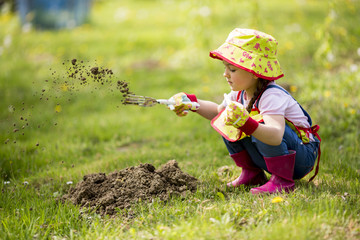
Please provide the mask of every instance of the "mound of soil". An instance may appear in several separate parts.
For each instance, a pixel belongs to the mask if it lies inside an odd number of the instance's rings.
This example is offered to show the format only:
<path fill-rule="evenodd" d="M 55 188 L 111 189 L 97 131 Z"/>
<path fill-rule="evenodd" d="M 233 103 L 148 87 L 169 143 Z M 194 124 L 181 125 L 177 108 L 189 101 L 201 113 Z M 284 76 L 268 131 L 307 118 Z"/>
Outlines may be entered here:
<path fill-rule="evenodd" d="M 108 174 L 102 173 L 89 174 L 84 176 L 82 181 L 78 183 L 75 187 L 70 188 L 68 193 L 62 197 L 62 200 L 71 202 L 76 205 L 89 208 L 100 214 L 104 214 L 113 215 L 117 213 L 115 209 L 121 209 L 130 208 L 132 204 L 141 201 L 151 201 L 157 197 L 162 201 L 167 201 L 171 195 L 185 195 L 191 192 L 195 192 L 197 187 L 197 179 L 189 174 L 182 172 L 175 160 L 170 160 L 157 170 L 152 165 L 147 163 L 134 167 L 129 167 L 125 169 Z"/>

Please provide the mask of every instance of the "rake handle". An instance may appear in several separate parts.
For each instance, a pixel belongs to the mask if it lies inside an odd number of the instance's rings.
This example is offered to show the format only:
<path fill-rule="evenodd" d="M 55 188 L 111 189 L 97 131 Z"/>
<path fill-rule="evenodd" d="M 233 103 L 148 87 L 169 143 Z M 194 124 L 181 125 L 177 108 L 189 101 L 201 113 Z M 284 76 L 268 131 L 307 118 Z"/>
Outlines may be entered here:
<path fill-rule="evenodd" d="M 157 99 L 156 101 L 160 104 L 166 105 L 171 109 L 169 110 L 174 110 L 174 107 L 175 101 L 172 101 L 164 99 Z"/>
<path fill-rule="evenodd" d="M 157 101 L 160 105 L 161 104 L 167 105 L 170 109 L 170 110 L 174 110 L 175 101 L 172 101 L 164 99 L 157 99 Z M 192 108 L 194 107 L 198 107 L 196 108 L 200 107 L 199 103 L 195 102 L 191 102 Z M 188 110 L 184 110 L 187 112 L 188 112 Z"/>

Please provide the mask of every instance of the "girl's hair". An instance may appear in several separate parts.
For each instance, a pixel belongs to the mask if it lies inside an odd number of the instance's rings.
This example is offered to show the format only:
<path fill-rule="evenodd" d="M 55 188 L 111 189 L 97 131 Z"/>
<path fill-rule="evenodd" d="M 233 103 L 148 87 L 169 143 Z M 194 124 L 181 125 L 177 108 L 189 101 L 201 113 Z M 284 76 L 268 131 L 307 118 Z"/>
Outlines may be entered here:
<path fill-rule="evenodd" d="M 251 112 L 253 105 L 260 94 L 264 91 L 267 86 L 271 81 L 260 78 L 259 78 L 257 83 L 257 87 L 252 98 L 249 103 L 246 109 L 249 113 Z"/>

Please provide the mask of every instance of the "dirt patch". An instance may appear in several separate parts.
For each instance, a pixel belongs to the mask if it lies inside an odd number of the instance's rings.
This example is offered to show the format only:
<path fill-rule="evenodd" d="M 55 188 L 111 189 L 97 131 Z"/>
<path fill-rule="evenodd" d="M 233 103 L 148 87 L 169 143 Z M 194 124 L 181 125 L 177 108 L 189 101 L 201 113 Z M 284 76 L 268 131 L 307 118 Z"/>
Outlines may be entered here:
<path fill-rule="evenodd" d="M 96 173 L 83 176 L 83 181 L 79 182 L 75 187 L 70 188 L 69 192 L 61 198 L 62 200 L 71 202 L 76 205 L 89 208 L 100 214 L 116 215 L 118 209 L 129 209 L 135 203 L 140 201 L 145 202 L 150 202 L 156 198 L 166 202 L 173 195 L 183 196 L 196 191 L 198 181 L 196 178 L 186 173 L 182 172 L 175 160 L 171 160 L 163 165 L 157 171 L 153 165 L 147 163 L 113 172 L 107 175 L 104 173 Z"/>

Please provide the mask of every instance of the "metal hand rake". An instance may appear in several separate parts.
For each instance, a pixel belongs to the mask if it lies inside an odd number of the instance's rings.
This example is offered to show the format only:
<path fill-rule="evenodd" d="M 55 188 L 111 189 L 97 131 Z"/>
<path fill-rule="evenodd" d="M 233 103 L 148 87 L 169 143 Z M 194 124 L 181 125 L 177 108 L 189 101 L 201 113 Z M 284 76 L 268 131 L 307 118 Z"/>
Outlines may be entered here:
<path fill-rule="evenodd" d="M 129 104 L 136 105 L 144 107 L 152 107 L 158 104 L 160 104 L 167 105 L 172 111 L 174 108 L 175 101 L 172 101 L 164 99 L 156 99 L 151 97 L 135 95 L 133 94 L 128 94 L 125 96 L 124 103 L 125 104 Z"/>

